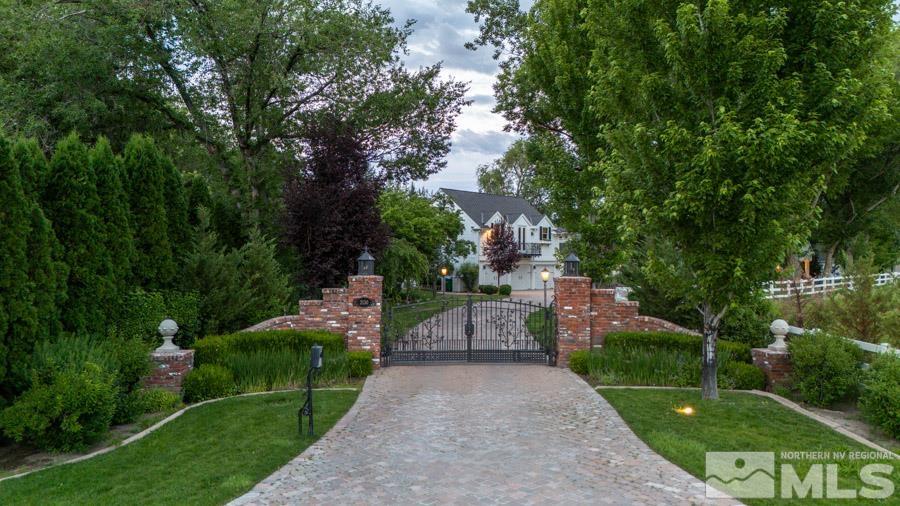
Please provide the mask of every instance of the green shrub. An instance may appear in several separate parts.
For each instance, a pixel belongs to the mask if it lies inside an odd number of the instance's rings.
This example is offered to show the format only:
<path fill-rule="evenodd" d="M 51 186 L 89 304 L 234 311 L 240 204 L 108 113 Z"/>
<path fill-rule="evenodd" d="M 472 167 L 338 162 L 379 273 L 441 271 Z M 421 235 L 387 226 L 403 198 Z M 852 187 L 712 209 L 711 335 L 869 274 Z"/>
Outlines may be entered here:
<path fill-rule="evenodd" d="M 349 374 L 351 378 L 362 378 L 371 375 L 373 371 L 373 353 L 366 351 L 356 351 L 354 352 L 347 352 L 347 357 L 349 365 Z"/>
<path fill-rule="evenodd" d="M 158 346 L 162 341 L 157 329 L 162 319 L 171 318 L 178 324 L 179 330 L 174 339 L 175 343 L 184 348 L 191 348 L 200 330 L 199 305 L 199 295 L 195 292 L 183 292 L 171 290 L 149 291 L 137 289 L 126 296 L 123 307 L 115 319 L 114 333 L 123 339 L 138 338 Z"/>
<path fill-rule="evenodd" d="M 478 265 L 472 262 L 464 262 L 457 270 L 457 274 L 461 280 L 464 288 L 466 292 L 475 292 L 477 287 L 477 283 L 479 275 Z"/>
<path fill-rule="evenodd" d="M 498 293 L 503 296 L 509 296 L 511 293 L 512 289 L 511 285 L 505 284 L 500 286 L 498 289 Z"/>
<path fill-rule="evenodd" d="M 764 390 L 766 379 L 763 371 L 754 365 L 741 362 L 727 362 L 718 372 L 718 383 L 721 388 L 743 390 Z"/>
<path fill-rule="evenodd" d="M 675 386 L 679 387 L 700 386 L 700 357 L 688 352 L 675 350 L 631 347 L 617 348 L 606 347 L 601 350 L 575 352 L 570 355 L 569 366 L 576 373 L 588 376 L 591 382 L 608 385 Z M 720 359 L 720 367 L 728 359 Z"/>
<path fill-rule="evenodd" d="M 815 406 L 825 406 L 856 392 L 860 371 L 859 366 L 862 355 L 861 350 L 845 339 L 820 332 L 791 337 L 789 345 L 793 367 L 791 379 L 795 388 L 797 388 L 805 401 Z"/>
<path fill-rule="evenodd" d="M 0 426 L 6 436 L 18 442 L 26 442 L 47 450 L 68 451 L 79 450 L 99 440 L 107 431 L 116 410 L 116 390 L 113 377 L 96 364 L 86 363 L 79 370 L 67 369 L 51 372 L 49 377 L 39 379 L 9 407 L 0 414 Z"/>
<path fill-rule="evenodd" d="M 772 302 L 760 297 L 754 301 L 729 309 L 726 313 L 718 336 L 724 340 L 746 344 L 751 347 L 765 347 L 773 341 L 769 329 L 772 321 L 778 317 Z"/>
<path fill-rule="evenodd" d="M 132 422 L 141 412 L 132 394 L 138 387 L 142 378 L 150 371 L 149 346 L 141 339 L 104 339 L 80 336 L 68 336 L 52 341 L 45 341 L 38 344 L 32 357 L 31 373 L 35 381 L 46 381 L 63 371 L 77 372 L 83 370 L 86 365 L 91 364 L 98 366 L 113 379 L 113 383 L 116 389 L 116 410 L 112 423 L 118 424 Z"/>
<path fill-rule="evenodd" d="M 479 291 L 484 294 L 491 295 L 496 294 L 498 291 L 498 287 L 493 285 L 479 285 Z"/>
<path fill-rule="evenodd" d="M 614 332 L 606 335 L 604 340 L 606 348 L 627 347 L 643 347 L 690 352 L 699 355 L 702 351 L 702 336 L 670 332 Z M 717 350 L 720 354 L 725 353 L 729 354 L 731 359 L 748 363 L 752 362 L 750 346 L 744 343 L 738 343 L 720 339 L 717 343 Z"/>
<path fill-rule="evenodd" d="M 155 413 L 175 408 L 181 404 L 181 400 L 179 396 L 173 392 L 168 390 L 156 388 L 150 389 L 143 389 L 136 391 L 142 413 Z"/>
<path fill-rule="evenodd" d="M 574 352 L 570 353 L 568 366 L 572 372 L 581 375 L 586 375 L 590 372 L 591 351 L 587 350 L 579 350 Z"/>
<path fill-rule="evenodd" d="M 885 354 L 874 361 L 871 368 L 866 374 L 859 400 L 859 408 L 867 419 L 884 430 L 888 434 L 895 438 L 900 438 L 900 357 Z"/>
<path fill-rule="evenodd" d="M 195 362 L 197 366 L 205 364 L 223 364 L 224 357 L 237 352 L 254 352 L 266 350 L 282 351 L 289 350 L 300 353 L 308 353 L 312 345 L 322 345 L 327 356 L 335 356 L 345 351 L 344 339 L 342 335 L 326 331 L 314 330 L 297 331 L 293 330 L 271 330 L 273 331 L 245 332 L 216 336 L 208 336 L 197 341 L 194 346 L 195 354 Z"/>
<path fill-rule="evenodd" d="M 229 353 L 223 357 L 222 365 L 232 372 L 237 391 L 241 393 L 263 391 L 303 386 L 305 383 L 310 361 L 309 350 L 299 351 L 287 349 L 263 349 L 258 351 Z M 346 351 L 335 353 L 325 352 L 323 359 L 323 368 L 315 374 L 313 380 L 317 385 L 330 384 L 346 381 L 350 375 L 350 366 Z"/>
<path fill-rule="evenodd" d="M 212 364 L 205 364 L 193 370 L 185 376 L 182 387 L 184 401 L 191 403 L 233 395 L 235 391 L 234 377 L 231 371 L 224 367 Z"/>

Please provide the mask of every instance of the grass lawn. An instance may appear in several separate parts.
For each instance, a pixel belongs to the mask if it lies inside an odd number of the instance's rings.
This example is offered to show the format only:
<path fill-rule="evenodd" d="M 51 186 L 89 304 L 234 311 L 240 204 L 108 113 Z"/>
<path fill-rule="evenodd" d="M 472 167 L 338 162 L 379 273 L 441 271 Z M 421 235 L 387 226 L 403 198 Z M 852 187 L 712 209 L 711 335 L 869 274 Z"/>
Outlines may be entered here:
<path fill-rule="evenodd" d="M 231 398 L 193 409 L 141 440 L 103 455 L 78 463 L 47 469 L 21 478 L 0 482 L 0 505 L 24 504 L 197 504 L 221 504 L 251 489 L 253 485 L 299 454 L 318 438 L 298 435 L 297 416 L 301 395 L 297 392 L 284 392 L 256 396 Z M 351 407 L 358 395 L 357 391 L 316 391 L 315 395 L 316 433 L 322 435 Z"/>
<path fill-rule="evenodd" d="M 599 392 L 618 412 L 634 432 L 656 452 L 700 479 L 705 481 L 705 451 L 742 451 L 775 452 L 776 466 L 776 496 L 781 494 L 781 462 L 793 464 L 802 480 L 812 464 L 819 462 L 824 464 L 839 463 L 840 488 L 859 489 L 865 485 L 860 481 L 858 470 L 864 465 L 876 462 L 893 463 L 894 469 L 891 478 L 897 490 L 891 498 L 880 502 L 862 499 L 851 500 L 855 504 L 900 504 L 900 461 L 875 460 L 782 460 L 780 452 L 795 451 L 813 452 L 860 451 L 868 452 L 873 450 L 771 400 L 751 394 L 732 392 L 720 392 L 720 401 L 701 401 L 699 390 L 605 389 L 600 388 Z M 787 500 L 742 499 L 751 505 L 788 504 Z M 831 504 L 852 502 L 847 500 L 805 499 L 800 504 Z M 673 408 L 690 405 L 697 411 L 692 417 L 676 413 Z"/>

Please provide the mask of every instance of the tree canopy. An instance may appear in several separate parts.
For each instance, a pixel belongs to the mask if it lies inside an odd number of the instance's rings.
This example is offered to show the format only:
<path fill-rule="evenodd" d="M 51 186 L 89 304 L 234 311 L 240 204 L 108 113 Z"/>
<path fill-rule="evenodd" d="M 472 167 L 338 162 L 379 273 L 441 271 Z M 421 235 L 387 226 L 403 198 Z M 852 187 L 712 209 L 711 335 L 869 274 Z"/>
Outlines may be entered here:
<path fill-rule="evenodd" d="M 475 0 L 468 5 L 483 23 L 480 42 L 501 47 L 502 72 L 497 84 L 498 106 L 517 130 L 554 136 L 577 160 L 574 171 L 559 171 L 554 178 L 580 177 L 593 189 L 587 201 L 594 210 L 582 220 L 613 218 L 617 237 L 631 243 L 643 235 L 661 239 L 646 243 L 675 249 L 681 269 L 671 264 L 663 253 L 649 250 L 647 269 L 661 279 L 687 278 L 690 299 L 704 318 L 703 397 L 715 398 L 715 344 L 721 319 L 730 305 L 745 299 L 764 281 L 770 279 L 777 261 L 808 238 L 824 193 L 860 151 L 889 108 L 891 76 L 885 70 L 885 46 L 892 28 L 892 2 L 873 0 L 851 3 L 727 1 L 689 2 L 610 0 L 538 0 L 527 14 L 519 11 L 516 0 Z"/>

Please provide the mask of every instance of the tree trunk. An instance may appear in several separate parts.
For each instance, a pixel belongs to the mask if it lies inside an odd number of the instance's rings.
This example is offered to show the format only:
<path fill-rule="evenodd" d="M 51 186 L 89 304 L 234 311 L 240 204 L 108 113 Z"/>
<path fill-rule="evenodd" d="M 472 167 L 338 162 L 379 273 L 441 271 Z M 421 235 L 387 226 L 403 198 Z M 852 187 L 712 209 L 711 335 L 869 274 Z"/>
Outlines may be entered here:
<path fill-rule="evenodd" d="M 702 398 L 705 400 L 716 400 L 719 398 L 717 385 L 717 340 L 721 319 L 724 313 L 724 309 L 716 315 L 710 303 L 706 302 L 701 307 L 701 311 L 703 318 L 702 368 L 702 377 L 701 384 Z"/>

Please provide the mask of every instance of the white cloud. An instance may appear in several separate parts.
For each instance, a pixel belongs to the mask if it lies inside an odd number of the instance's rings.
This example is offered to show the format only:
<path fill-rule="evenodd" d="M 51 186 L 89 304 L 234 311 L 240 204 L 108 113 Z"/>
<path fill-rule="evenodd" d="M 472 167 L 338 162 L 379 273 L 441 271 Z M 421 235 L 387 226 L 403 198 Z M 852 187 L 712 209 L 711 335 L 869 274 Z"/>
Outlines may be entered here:
<path fill-rule="evenodd" d="M 501 116 L 491 112 L 494 104 L 492 88 L 498 68 L 496 62 L 492 60 L 490 48 L 482 48 L 475 52 L 465 49 L 463 44 L 474 39 L 478 34 L 478 27 L 471 15 L 465 12 L 467 1 L 461 0 L 381 0 L 381 5 L 389 9 L 398 24 L 408 19 L 415 19 L 414 32 L 408 42 L 409 54 L 403 59 L 411 69 L 444 61 L 443 76 L 470 83 L 467 98 L 474 99 L 473 104 L 465 108 L 457 120 L 457 131 L 452 135 L 453 146 L 447 158 L 447 168 L 418 185 L 433 190 L 444 187 L 472 190 L 478 189 L 475 173 L 477 165 L 489 163 L 501 155 L 517 136 L 502 131 L 506 121 Z"/>

